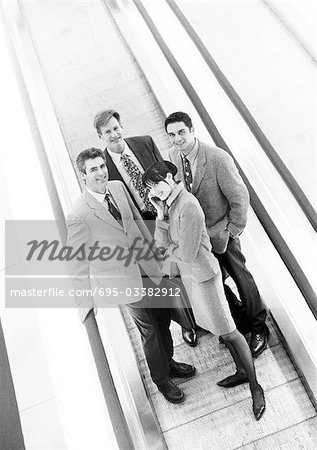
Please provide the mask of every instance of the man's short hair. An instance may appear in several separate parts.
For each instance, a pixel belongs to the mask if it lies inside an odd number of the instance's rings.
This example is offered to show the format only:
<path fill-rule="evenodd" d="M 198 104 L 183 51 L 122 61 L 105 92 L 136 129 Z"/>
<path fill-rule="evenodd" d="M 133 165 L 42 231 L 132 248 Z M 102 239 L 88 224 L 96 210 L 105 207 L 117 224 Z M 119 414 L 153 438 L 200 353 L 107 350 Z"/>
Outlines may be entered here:
<path fill-rule="evenodd" d="M 100 112 L 95 116 L 93 124 L 96 129 L 98 135 L 100 136 L 101 134 L 101 127 L 105 126 L 109 120 L 114 116 L 121 125 L 120 118 L 120 114 L 116 111 L 112 109 L 108 109 Z"/>
<path fill-rule="evenodd" d="M 187 113 L 181 112 L 174 112 L 167 117 L 165 121 L 165 130 L 167 133 L 167 126 L 172 123 L 181 122 L 183 122 L 190 130 L 192 127 L 192 121 L 190 117 Z"/>
<path fill-rule="evenodd" d="M 98 157 L 101 157 L 105 162 L 105 157 L 102 150 L 95 148 L 92 147 L 84 150 L 77 156 L 76 161 L 76 165 L 79 171 L 79 172 L 87 174 L 86 173 L 86 168 L 85 164 L 86 160 L 90 159 L 94 159 Z"/>

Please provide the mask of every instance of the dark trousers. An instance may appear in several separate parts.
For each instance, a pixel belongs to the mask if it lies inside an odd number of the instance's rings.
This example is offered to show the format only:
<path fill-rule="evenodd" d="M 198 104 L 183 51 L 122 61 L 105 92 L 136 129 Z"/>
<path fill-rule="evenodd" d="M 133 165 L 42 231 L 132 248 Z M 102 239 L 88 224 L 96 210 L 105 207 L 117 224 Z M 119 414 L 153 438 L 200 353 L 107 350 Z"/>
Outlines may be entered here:
<path fill-rule="evenodd" d="M 224 268 L 234 281 L 237 287 L 242 304 L 245 308 L 246 316 L 249 325 L 253 332 L 260 332 L 264 329 L 266 317 L 266 309 L 261 298 L 253 277 L 246 267 L 245 263 L 246 259 L 242 253 L 239 239 L 234 239 L 230 238 L 225 253 L 221 254 L 214 253 L 220 264 L 223 273 Z M 225 293 L 231 310 L 233 314 L 233 318 L 237 321 L 234 312 L 233 303 L 238 301 L 235 295 L 232 291 L 229 286 L 224 283 Z"/>
<path fill-rule="evenodd" d="M 173 343 L 170 331 L 171 316 L 170 309 L 166 308 L 142 308 L 143 300 L 135 303 L 126 305 L 140 333 L 143 349 L 153 382 L 159 385 L 167 381 L 169 377 L 170 367 L 169 362 L 173 355 Z M 143 299 L 148 301 L 151 299 Z"/>

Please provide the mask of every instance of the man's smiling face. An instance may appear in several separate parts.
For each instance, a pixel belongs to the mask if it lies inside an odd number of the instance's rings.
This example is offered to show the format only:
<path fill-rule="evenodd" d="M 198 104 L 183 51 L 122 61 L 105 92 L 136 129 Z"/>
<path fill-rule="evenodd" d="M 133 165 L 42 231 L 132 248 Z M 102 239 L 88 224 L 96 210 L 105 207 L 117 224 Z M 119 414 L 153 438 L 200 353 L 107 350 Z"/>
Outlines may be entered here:
<path fill-rule="evenodd" d="M 108 180 L 108 172 L 105 160 L 101 157 L 97 157 L 93 159 L 87 159 L 85 162 L 85 172 L 87 173 L 82 173 L 82 176 L 86 183 L 86 186 L 92 191 L 98 193 L 105 193 Z"/>
<path fill-rule="evenodd" d="M 184 122 L 180 121 L 182 122 L 177 122 L 171 123 L 167 125 L 167 130 L 168 136 L 170 140 L 174 147 L 183 153 L 187 155 L 194 146 L 195 141 L 194 130 L 193 126 L 191 129 L 186 126 Z"/>
<path fill-rule="evenodd" d="M 99 137 L 105 144 L 108 150 L 112 151 L 116 153 L 122 153 L 124 146 L 124 142 L 122 134 L 123 129 L 121 125 L 113 115 L 104 126 L 100 127 L 100 132 Z"/>

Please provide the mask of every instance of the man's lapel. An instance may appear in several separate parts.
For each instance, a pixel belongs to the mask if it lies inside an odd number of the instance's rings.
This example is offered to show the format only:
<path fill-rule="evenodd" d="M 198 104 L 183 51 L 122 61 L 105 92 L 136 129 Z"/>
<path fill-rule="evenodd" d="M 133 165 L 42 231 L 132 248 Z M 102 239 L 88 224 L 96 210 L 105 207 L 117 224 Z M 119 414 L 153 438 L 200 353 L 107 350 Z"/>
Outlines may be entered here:
<path fill-rule="evenodd" d="M 144 170 L 152 164 L 152 162 L 149 158 L 149 152 L 144 151 L 144 146 L 142 141 L 141 140 L 137 143 L 135 138 L 131 139 L 132 138 L 126 138 L 124 139 L 140 163 Z"/>
<path fill-rule="evenodd" d="M 205 174 L 206 170 L 206 151 L 204 147 L 198 141 L 198 149 L 197 160 L 196 169 L 193 181 L 192 189 L 192 193 L 195 194 Z"/>
<path fill-rule="evenodd" d="M 117 184 L 112 184 L 111 181 L 108 185 L 109 192 L 110 192 L 116 204 L 121 215 L 124 230 L 129 231 L 131 228 L 131 222 L 133 222 L 133 218 L 130 207 L 128 205 L 126 196 L 122 188 L 119 183 Z"/>
<path fill-rule="evenodd" d="M 104 153 L 106 159 L 106 163 L 108 171 L 109 176 L 109 180 L 119 180 L 123 182 L 124 184 L 124 181 L 121 175 L 113 161 L 107 149 L 106 150 L 105 148 Z"/>
<path fill-rule="evenodd" d="M 86 203 L 90 208 L 94 210 L 94 214 L 105 222 L 113 227 L 123 230 L 121 224 L 117 221 L 107 209 L 90 194 L 86 191 L 84 194 Z"/>

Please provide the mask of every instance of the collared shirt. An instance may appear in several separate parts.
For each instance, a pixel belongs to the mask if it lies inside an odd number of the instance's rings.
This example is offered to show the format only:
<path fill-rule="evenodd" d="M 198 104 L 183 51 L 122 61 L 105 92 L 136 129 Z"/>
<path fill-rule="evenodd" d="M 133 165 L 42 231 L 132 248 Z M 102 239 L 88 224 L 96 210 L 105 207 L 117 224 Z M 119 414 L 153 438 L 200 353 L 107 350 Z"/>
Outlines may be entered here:
<path fill-rule="evenodd" d="M 105 198 L 106 194 L 109 194 L 111 201 L 116 208 L 118 209 L 116 203 L 110 193 L 107 187 L 105 193 L 98 193 L 91 190 L 87 187 L 86 188 L 87 192 L 90 194 L 100 203 L 108 210 L 108 206 L 106 202 L 105 203 Z"/>
<path fill-rule="evenodd" d="M 197 158 L 199 146 L 199 143 L 197 139 L 195 137 L 195 142 L 192 150 L 186 155 L 184 155 L 182 152 L 182 156 L 184 156 L 187 158 L 190 163 L 191 171 L 193 179 L 196 171 L 197 162 Z M 183 169 L 184 171 L 184 166 Z"/>
<path fill-rule="evenodd" d="M 179 182 L 174 188 L 171 194 L 166 201 L 166 205 L 168 206 L 168 209 L 174 201 L 178 196 L 183 189 L 185 189 L 184 184 L 183 182 Z"/>
<path fill-rule="evenodd" d="M 145 211 L 146 208 L 144 203 L 139 194 L 138 190 L 134 186 L 131 178 L 125 169 L 123 161 L 121 157 L 125 154 L 129 156 L 132 161 L 136 164 L 142 174 L 144 173 L 144 169 L 134 154 L 125 141 L 124 142 L 125 145 L 122 154 L 113 152 L 107 149 L 112 159 L 124 181 L 135 199 L 141 211 Z"/>

